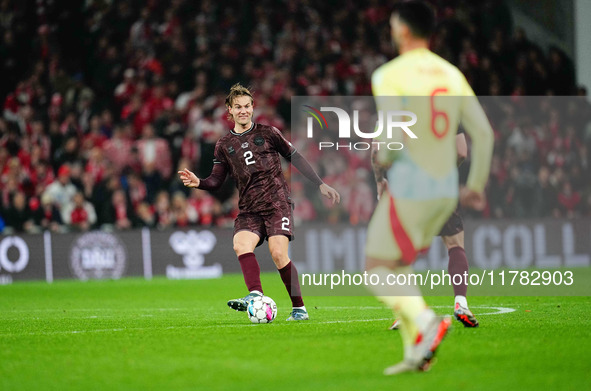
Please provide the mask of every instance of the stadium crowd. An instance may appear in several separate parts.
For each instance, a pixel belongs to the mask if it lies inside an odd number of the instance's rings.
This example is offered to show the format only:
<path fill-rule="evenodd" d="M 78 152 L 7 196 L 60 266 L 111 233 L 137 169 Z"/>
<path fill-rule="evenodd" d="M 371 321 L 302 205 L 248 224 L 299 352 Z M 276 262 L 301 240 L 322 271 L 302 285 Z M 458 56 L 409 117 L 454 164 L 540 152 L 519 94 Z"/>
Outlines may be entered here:
<path fill-rule="evenodd" d="M 237 213 L 237 195 L 230 180 L 217 194 L 185 189 L 175 174 L 178 168 L 191 167 L 202 177 L 211 172 L 214 143 L 232 127 L 225 115 L 224 96 L 235 81 L 251 87 L 255 94 L 255 122 L 274 125 L 288 135 L 290 131 L 292 95 L 371 95 L 370 77 L 374 69 L 396 55 L 390 42 L 388 1 L 234 1 L 224 7 L 221 2 L 177 0 L 103 0 L 71 1 L 68 7 L 50 0 L 0 0 L 0 96 L 4 101 L 0 130 L 0 231 L 5 227 L 18 232 L 85 230 L 95 227 L 119 229 L 197 225 L 230 226 Z M 431 0 L 437 6 L 439 26 L 431 45 L 435 52 L 459 66 L 478 95 L 492 97 L 483 100 L 497 137 L 485 217 L 566 217 L 591 216 L 589 150 L 591 146 L 590 110 L 583 90 L 576 88 L 572 61 L 556 47 L 546 52 L 529 40 L 523 30 L 512 26 L 510 11 L 502 1 Z M 368 155 L 346 152 L 318 154 L 293 131 L 292 139 L 324 179 L 342 193 L 342 205 L 324 211 L 312 185 L 293 176 L 292 189 L 298 221 L 326 218 L 332 222 L 365 223 L 372 214 L 375 192 Z M 529 95 L 562 97 L 528 99 Z M 465 176 L 469 161 L 460 168 Z"/>

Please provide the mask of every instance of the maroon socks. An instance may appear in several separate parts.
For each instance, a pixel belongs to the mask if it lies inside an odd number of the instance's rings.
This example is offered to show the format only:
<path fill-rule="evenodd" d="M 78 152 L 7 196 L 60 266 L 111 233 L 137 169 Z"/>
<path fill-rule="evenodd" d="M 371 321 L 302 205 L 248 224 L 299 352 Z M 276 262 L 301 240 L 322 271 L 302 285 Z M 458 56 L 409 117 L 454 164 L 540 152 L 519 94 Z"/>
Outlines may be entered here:
<path fill-rule="evenodd" d="M 458 274 L 462 276 L 460 284 L 453 284 L 453 288 L 455 296 L 466 296 L 467 290 L 467 281 L 465 281 L 464 273 L 467 273 L 469 269 L 468 262 L 465 252 L 466 251 L 460 246 L 449 249 L 448 255 L 449 254 L 448 272 L 452 279 L 452 284 L 453 282 L 453 277 Z M 459 276 L 456 281 L 460 280 Z"/>
<path fill-rule="evenodd" d="M 260 277 L 260 267 L 253 252 L 243 254 L 238 257 L 246 285 L 249 292 L 256 291 L 263 293 Z"/>
<path fill-rule="evenodd" d="M 263 293 L 260 277 L 260 268 L 254 253 L 244 253 L 238 257 L 246 285 L 249 292 L 256 291 Z M 282 280 L 291 299 L 293 307 L 303 307 L 304 303 L 302 298 L 298 272 L 294 264 L 290 261 L 286 266 L 278 270 Z"/>
<path fill-rule="evenodd" d="M 295 265 L 290 261 L 286 266 L 278 270 L 280 274 L 282 280 L 290 296 L 292 303 L 292 307 L 303 307 L 304 303 L 302 298 L 300 285 L 299 280 L 299 276 Z"/>

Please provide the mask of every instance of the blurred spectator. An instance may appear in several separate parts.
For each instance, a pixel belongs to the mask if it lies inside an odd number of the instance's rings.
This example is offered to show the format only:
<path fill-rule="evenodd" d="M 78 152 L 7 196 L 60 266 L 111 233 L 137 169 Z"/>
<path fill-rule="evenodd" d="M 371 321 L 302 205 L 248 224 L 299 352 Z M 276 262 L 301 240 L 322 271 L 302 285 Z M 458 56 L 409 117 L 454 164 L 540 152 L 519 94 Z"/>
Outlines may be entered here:
<path fill-rule="evenodd" d="M 99 183 L 104 178 L 107 168 L 107 162 L 103 154 L 103 149 L 97 146 L 95 146 L 89 151 L 88 156 L 84 170 L 90 177 L 92 183 Z"/>
<path fill-rule="evenodd" d="M 26 201 L 26 195 L 22 192 L 16 192 L 13 196 L 10 204 L 6 206 L 3 215 L 6 226 L 12 228 L 16 233 L 29 232 L 33 232 L 35 229 L 33 215 L 29 208 Z"/>
<path fill-rule="evenodd" d="M 216 201 L 213 196 L 206 191 L 196 189 L 190 192 L 190 197 L 188 200 L 189 205 L 191 205 L 197 213 L 199 225 L 209 226 L 213 224 L 214 220 L 214 209 Z"/>
<path fill-rule="evenodd" d="M 103 132 L 101 126 L 101 118 L 97 115 L 93 115 L 90 119 L 89 125 L 89 129 L 83 138 L 81 147 L 84 152 L 90 151 L 94 148 L 98 148 L 102 150 L 104 143 L 108 140 L 107 136 Z"/>
<path fill-rule="evenodd" d="M 135 82 L 135 70 L 131 68 L 127 68 L 124 73 L 124 79 L 116 88 L 114 92 L 115 97 L 118 102 L 122 104 L 129 102 L 134 94 L 136 89 Z"/>
<path fill-rule="evenodd" d="M 349 222 L 354 225 L 361 223 L 368 223 L 374 210 L 374 197 L 372 189 L 368 185 L 370 175 L 368 171 L 360 168 L 352 179 L 351 191 L 349 193 L 346 207 L 349 217 Z"/>
<path fill-rule="evenodd" d="M 64 144 L 57 149 L 54 155 L 53 162 L 55 167 L 61 167 L 65 165 L 74 163 L 80 159 L 80 152 L 79 137 L 71 133 L 65 140 Z"/>
<path fill-rule="evenodd" d="M 169 193 L 165 191 L 159 191 L 156 197 L 155 203 L 155 212 L 154 214 L 156 222 L 156 227 L 159 229 L 163 229 L 171 227 L 174 223 L 174 216 L 171 210 L 170 203 Z"/>
<path fill-rule="evenodd" d="M 38 208 L 34 215 L 35 222 L 41 229 L 45 230 L 49 230 L 53 232 L 59 232 L 61 229 L 62 221 L 60 212 L 57 205 L 54 202 L 50 194 L 44 194 L 41 198 L 41 205 L 39 209 Z"/>
<path fill-rule="evenodd" d="M 34 191 L 35 195 L 40 196 L 48 186 L 50 184 L 55 180 L 55 177 L 53 171 L 48 163 L 44 160 L 41 160 L 34 162 L 32 168 L 30 176 L 30 180 L 35 189 Z"/>
<path fill-rule="evenodd" d="M 302 182 L 291 182 L 291 194 L 292 200 L 294 204 L 294 220 L 296 225 L 306 221 L 313 221 L 316 217 L 316 212 L 314 206 L 310 200 L 306 196 L 304 191 L 304 187 Z"/>
<path fill-rule="evenodd" d="M 532 216 L 540 217 L 557 216 L 559 212 L 557 208 L 557 193 L 555 188 L 550 183 L 549 178 L 550 174 L 549 170 L 546 166 L 542 166 L 539 170 L 538 175 L 538 181 L 533 192 L 534 196 L 534 205 L 532 213 Z"/>
<path fill-rule="evenodd" d="M 560 205 L 563 216 L 570 218 L 575 217 L 579 215 L 579 205 L 581 201 L 581 195 L 578 191 L 573 191 L 571 183 L 567 181 L 565 181 L 562 186 L 562 188 L 558 196 L 558 201 Z"/>
<path fill-rule="evenodd" d="M 154 127 L 150 124 L 146 124 L 143 129 L 142 138 L 136 141 L 135 145 L 139 153 L 140 160 L 143 168 L 150 167 L 155 167 L 165 181 L 170 178 L 172 171 L 172 164 L 169 146 L 164 139 L 156 137 Z"/>
<path fill-rule="evenodd" d="M 91 198 L 97 212 L 98 223 L 99 225 L 106 224 L 113 224 L 114 220 L 114 212 L 112 202 L 113 193 L 118 190 L 122 189 L 120 177 L 113 173 L 105 174 L 105 179 L 94 186 Z"/>
<path fill-rule="evenodd" d="M 132 228 L 132 223 L 135 217 L 133 210 L 126 197 L 125 192 L 121 189 L 117 189 L 112 193 L 110 202 L 104 212 L 103 222 L 110 225 L 119 230 L 124 230 Z"/>
<path fill-rule="evenodd" d="M 183 192 L 175 192 L 173 195 L 171 205 L 171 212 L 173 216 L 174 224 L 177 227 L 185 227 L 189 225 L 197 222 L 198 218 L 198 214 L 195 208 L 188 202 Z"/>
<path fill-rule="evenodd" d="M 131 149 L 133 144 L 132 140 L 128 138 L 125 127 L 121 126 L 114 128 L 113 138 L 105 141 L 103 145 L 105 158 L 112 164 L 117 174 L 120 174 L 122 171 L 130 162 Z"/>
<path fill-rule="evenodd" d="M 141 202 L 136 209 L 136 226 L 141 227 L 154 228 L 156 225 L 154 214 L 149 204 L 145 202 Z"/>
<path fill-rule="evenodd" d="M 145 184 L 139 176 L 136 173 L 132 172 L 127 176 L 127 188 L 128 196 L 131 202 L 133 208 L 137 211 L 138 206 L 143 203 L 146 199 L 147 195 L 147 189 Z"/>
<path fill-rule="evenodd" d="M 71 183 L 70 178 L 70 167 L 66 165 L 62 165 L 58 171 L 58 178 L 48 185 L 44 193 L 48 195 L 57 205 L 61 209 L 65 205 L 71 201 L 74 195 L 77 191 L 75 186 Z"/>
<path fill-rule="evenodd" d="M 71 229 L 78 231 L 87 231 L 96 223 L 97 219 L 96 213 L 94 207 L 90 202 L 86 201 L 82 192 L 77 192 L 74 196 L 71 202 L 62 207 L 62 211 L 61 213 L 63 222 Z"/>
<path fill-rule="evenodd" d="M 160 191 L 163 187 L 163 179 L 160 173 L 156 168 L 154 163 L 144 165 L 142 173 L 142 181 L 144 182 L 146 189 L 146 200 L 152 204 L 156 202 L 155 200 Z"/>
<path fill-rule="evenodd" d="M 64 103 L 67 110 L 74 110 L 80 114 L 87 108 L 87 103 L 93 100 L 94 94 L 92 90 L 84 84 L 83 77 L 82 73 L 76 73 L 73 77 L 73 84 L 67 91 L 65 95 L 65 99 Z"/>

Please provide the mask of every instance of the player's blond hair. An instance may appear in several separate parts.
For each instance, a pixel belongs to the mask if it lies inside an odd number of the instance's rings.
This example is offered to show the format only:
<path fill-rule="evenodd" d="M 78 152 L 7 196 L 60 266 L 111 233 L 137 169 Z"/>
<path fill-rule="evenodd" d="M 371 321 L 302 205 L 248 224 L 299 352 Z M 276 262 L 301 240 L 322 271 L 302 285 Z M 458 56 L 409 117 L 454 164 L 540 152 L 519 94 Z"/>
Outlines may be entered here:
<path fill-rule="evenodd" d="M 236 83 L 231 87 L 230 91 L 225 100 L 225 104 L 227 107 L 231 107 L 235 98 L 242 96 L 247 96 L 251 98 L 251 102 L 254 103 L 254 100 L 252 95 L 249 89 L 243 86 L 239 83 Z"/>

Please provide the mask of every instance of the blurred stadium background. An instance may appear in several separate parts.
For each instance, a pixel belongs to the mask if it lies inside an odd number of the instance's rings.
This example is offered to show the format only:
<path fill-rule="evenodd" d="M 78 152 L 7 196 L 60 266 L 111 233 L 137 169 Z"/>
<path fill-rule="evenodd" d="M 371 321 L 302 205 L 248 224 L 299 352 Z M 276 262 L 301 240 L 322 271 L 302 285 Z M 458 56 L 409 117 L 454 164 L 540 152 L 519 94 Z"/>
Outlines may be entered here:
<path fill-rule="evenodd" d="M 322 220 L 327 227 L 363 226 L 372 214 L 375 192 L 368 158 L 354 153 L 315 155 L 291 128 L 290 98 L 295 95 L 371 95 L 370 77 L 373 70 L 396 55 L 390 41 L 388 20 L 391 1 L 376 0 L 288 1 L 88 0 L 84 1 L 0 0 L 0 99 L 4 103 L 0 127 L 0 233 L 38 242 L 40 258 L 47 260 L 47 231 L 57 240 L 72 241 L 80 232 L 96 230 L 113 231 L 124 242 L 126 233 L 143 235 L 209 227 L 218 232 L 227 232 L 237 214 L 237 195 L 231 182 L 215 194 L 185 189 L 175 175 L 177 168 L 191 167 L 202 177 L 211 171 L 214 143 L 231 127 L 225 117 L 224 96 L 235 81 L 252 87 L 256 99 L 255 122 L 275 125 L 289 135 L 326 181 L 343 193 L 342 205 L 327 212 L 307 182 L 292 178 L 297 222 Z M 544 219 L 550 224 L 588 224 L 591 213 L 591 107 L 586 95 L 591 83 L 591 63 L 588 39 L 591 35 L 591 2 L 584 0 L 430 0 L 436 7 L 439 27 L 431 42 L 432 50 L 461 68 L 478 96 L 504 96 L 490 112 L 496 139 L 493 167 L 487 192 L 489 204 L 484 213 L 470 213 L 476 224 L 509 224 Z M 528 96 L 557 96 L 551 101 L 541 99 L 533 117 L 512 116 L 511 105 Z M 21 259 L 13 239 L 2 247 L 6 273 Z M 588 266 L 590 249 L 578 240 L 572 246 L 562 245 L 565 255 L 583 251 Z M 572 225 L 563 242 L 575 241 Z M 229 240 L 217 240 L 226 244 L 228 257 L 233 259 Z M 167 246 L 169 234 L 158 243 Z M 547 225 L 550 231 L 565 225 Z M 464 176 L 470 162 L 461 167 Z"/>

